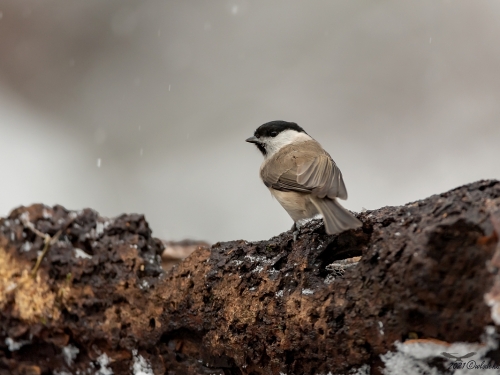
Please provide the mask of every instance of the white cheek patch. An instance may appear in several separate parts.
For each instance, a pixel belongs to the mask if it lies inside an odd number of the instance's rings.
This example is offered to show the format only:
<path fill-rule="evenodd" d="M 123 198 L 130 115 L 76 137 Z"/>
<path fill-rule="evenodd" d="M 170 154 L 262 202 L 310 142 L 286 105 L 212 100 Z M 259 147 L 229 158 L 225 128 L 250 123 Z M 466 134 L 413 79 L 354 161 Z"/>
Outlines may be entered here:
<path fill-rule="evenodd" d="M 312 139 L 310 136 L 304 133 L 293 130 L 285 130 L 277 135 L 276 137 L 269 137 L 261 138 L 261 140 L 265 145 L 267 153 L 266 158 L 270 157 L 278 151 L 283 147 L 293 143 L 308 141 Z"/>

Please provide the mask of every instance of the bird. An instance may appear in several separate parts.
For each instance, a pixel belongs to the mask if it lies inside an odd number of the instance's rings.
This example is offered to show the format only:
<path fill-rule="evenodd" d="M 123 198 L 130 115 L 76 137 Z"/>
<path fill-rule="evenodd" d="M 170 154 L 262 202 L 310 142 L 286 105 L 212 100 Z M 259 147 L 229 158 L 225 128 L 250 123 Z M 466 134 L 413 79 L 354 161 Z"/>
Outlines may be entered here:
<path fill-rule="evenodd" d="M 450 359 L 455 359 L 455 362 L 462 362 L 462 359 L 471 357 L 472 356 L 476 354 L 476 352 L 467 353 L 466 355 L 460 356 L 458 357 L 453 354 L 458 354 L 456 353 L 449 353 L 443 352 L 440 354 Z"/>
<path fill-rule="evenodd" d="M 246 142 L 255 144 L 264 157 L 260 170 L 260 177 L 265 185 L 287 212 L 294 222 L 292 229 L 294 241 L 299 233 L 301 223 L 320 214 L 323 218 L 326 233 L 332 235 L 361 227 L 362 223 L 339 203 L 338 199 L 347 199 L 348 195 L 341 171 L 331 157 L 316 140 L 306 133 L 304 129 L 294 122 L 278 120 L 265 123 L 256 129 L 253 136 L 248 138 Z"/>

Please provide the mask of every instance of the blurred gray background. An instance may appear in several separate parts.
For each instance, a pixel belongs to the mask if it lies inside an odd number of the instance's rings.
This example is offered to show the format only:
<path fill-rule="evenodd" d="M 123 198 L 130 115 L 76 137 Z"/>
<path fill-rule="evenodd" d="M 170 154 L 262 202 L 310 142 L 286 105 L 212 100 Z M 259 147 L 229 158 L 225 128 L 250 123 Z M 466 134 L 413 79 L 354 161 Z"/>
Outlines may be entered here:
<path fill-rule="evenodd" d="M 350 196 L 344 206 L 355 211 L 402 204 L 479 179 L 500 177 L 500 1 L 451 1 L 325 1 L 253 1 L 3 0 L 0 4 L 0 151 L 2 170 L 0 212 L 2 216 L 17 206 L 38 202 L 63 205 L 74 210 L 90 206 L 108 217 L 125 212 L 145 213 L 156 236 L 170 240 L 188 238 L 212 241 L 235 239 L 262 240 L 289 229 L 293 222 L 257 178 L 262 157 L 254 146 L 243 142 L 263 122 L 280 119 L 298 122 L 327 149 L 342 170 Z"/>

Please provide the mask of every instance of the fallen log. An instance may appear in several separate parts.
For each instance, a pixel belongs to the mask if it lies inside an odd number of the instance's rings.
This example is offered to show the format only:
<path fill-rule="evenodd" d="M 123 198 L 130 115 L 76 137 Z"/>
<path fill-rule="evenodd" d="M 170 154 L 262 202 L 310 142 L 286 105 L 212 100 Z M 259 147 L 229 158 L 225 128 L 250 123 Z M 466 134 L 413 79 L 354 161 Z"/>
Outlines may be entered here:
<path fill-rule="evenodd" d="M 295 243 L 291 231 L 261 242 L 232 241 L 200 248 L 167 273 L 161 267 L 162 242 L 154 238 L 143 215 L 125 215 L 112 219 L 101 218 L 94 210 L 69 211 L 60 206 L 50 207 L 39 205 L 18 208 L 0 222 L 0 374 L 304 374 L 391 373 L 388 353 L 394 353 L 402 342 L 445 346 L 460 342 L 477 344 L 484 349 L 483 357 L 495 362 L 500 356 L 495 344 L 485 343 L 485 331 L 493 338 L 496 324 L 500 324 L 500 250 L 497 243 L 500 230 L 500 181 L 480 181 L 400 207 L 388 207 L 356 214 L 363 224 L 361 229 L 331 236 L 325 233 L 321 220 L 312 220 L 303 227 Z M 446 371 L 450 360 L 438 354 L 425 358 L 425 365 Z M 32 273 L 37 258 L 41 260 L 39 269 Z M 42 259 L 40 251 L 48 249 Z"/>

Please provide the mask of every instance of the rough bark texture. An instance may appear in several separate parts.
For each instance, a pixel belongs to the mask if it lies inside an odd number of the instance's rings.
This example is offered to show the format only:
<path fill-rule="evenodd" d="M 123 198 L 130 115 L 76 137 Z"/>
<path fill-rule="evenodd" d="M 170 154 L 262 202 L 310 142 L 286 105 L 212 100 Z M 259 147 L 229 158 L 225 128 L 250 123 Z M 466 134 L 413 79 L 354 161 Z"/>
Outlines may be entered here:
<path fill-rule="evenodd" d="M 432 338 L 449 342 L 479 342 L 486 325 L 499 324 L 500 289 L 496 274 L 500 266 L 497 233 L 500 229 L 500 182 L 482 181 L 400 207 L 388 207 L 358 214 L 363 228 L 332 236 L 326 235 L 321 221 L 312 221 L 303 228 L 297 242 L 289 231 L 267 241 L 256 242 L 236 241 L 216 244 L 211 248 L 201 247 L 183 262 L 166 273 L 160 267 L 161 242 L 153 238 L 143 215 L 126 215 L 110 220 L 99 217 L 95 211 L 70 212 L 60 206 L 51 208 L 39 205 L 14 210 L 8 218 L 0 220 L 0 374 L 49 374 L 55 371 L 76 374 L 106 373 L 125 374 L 138 373 L 138 368 L 157 374 L 344 374 L 369 364 L 373 375 L 383 371 L 380 355 L 394 349 L 394 342 L 413 338 Z M 45 240 L 29 225 L 53 237 L 62 228 L 62 236 L 50 247 L 35 278 L 28 275 Z M 344 269 L 330 264 L 355 256 L 363 256 L 358 264 Z"/>

